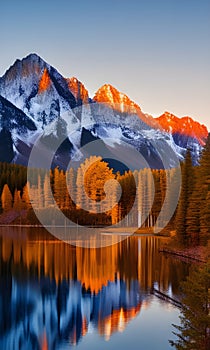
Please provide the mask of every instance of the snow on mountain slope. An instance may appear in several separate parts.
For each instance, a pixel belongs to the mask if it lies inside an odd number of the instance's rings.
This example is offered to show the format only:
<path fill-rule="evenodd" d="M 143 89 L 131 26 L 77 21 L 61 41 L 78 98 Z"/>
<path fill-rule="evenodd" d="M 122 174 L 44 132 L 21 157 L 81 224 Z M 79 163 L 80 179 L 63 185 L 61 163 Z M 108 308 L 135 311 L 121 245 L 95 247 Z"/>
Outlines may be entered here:
<path fill-rule="evenodd" d="M 108 147 L 111 155 L 107 158 L 113 158 L 112 156 L 117 153 L 121 158 L 122 160 L 126 158 L 132 169 L 141 168 L 141 164 L 136 163 L 134 158 L 131 163 L 132 152 L 130 150 L 131 147 L 139 151 L 149 166 L 158 169 L 163 168 L 163 161 L 167 168 L 177 166 L 178 164 L 178 159 L 183 160 L 183 157 L 185 150 L 175 144 L 172 138 L 169 134 L 151 128 L 149 129 L 144 129 L 132 128 L 132 127 L 107 123 L 105 124 L 99 122 L 89 129 L 89 133 L 82 131 L 86 136 L 82 138 L 90 142 L 98 139 L 103 141 L 104 145 L 101 149 Z M 86 142 L 83 141 L 83 147 Z M 129 145 L 126 149 L 125 145 Z"/>
<path fill-rule="evenodd" d="M 54 165 L 58 164 L 64 168 L 68 157 L 73 157 L 80 147 L 94 140 L 100 139 L 105 148 L 109 147 L 112 156 L 123 142 L 139 151 L 145 158 L 151 166 L 161 168 L 162 164 L 161 157 L 167 158 L 167 167 L 176 166 L 173 157 L 168 148 L 182 160 L 187 148 L 191 149 L 195 164 L 198 159 L 208 133 L 206 127 L 188 117 L 180 119 L 167 112 L 155 119 L 151 116 L 143 113 L 140 107 L 127 96 L 109 84 L 103 85 L 96 93 L 91 101 L 87 89 L 77 78 L 65 78 L 55 69 L 34 53 L 14 63 L 0 79 L 0 128 L 1 136 L 0 149 L 4 153 L 4 148 L 9 155 L 7 160 L 23 164 L 27 164 L 31 149 L 38 136 L 43 133 L 44 147 L 51 148 L 50 140 L 66 139 L 55 156 Z"/>
<path fill-rule="evenodd" d="M 57 118 L 65 112 L 69 113 L 69 119 L 73 118 L 72 108 L 76 107 L 76 101 L 74 96 L 70 90 L 67 82 L 56 70 L 35 54 L 31 54 L 22 60 L 17 60 L 8 70 L 2 78 L 0 78 L 0 94 L 20 109 L 26 114 L 31 116 L 38 125 L 42 128 Z"/>
<path fill-rule="evenodd" d="M 202 150 L 202 148 L 205 144 L 208 135 L 208 131 L 206 127 L 189 117 L 179 118 L 168 112 L 166 112 L 156 119 L 161 127 L 165 131 L 172 136 L 174 143 L 178 146 L 186 150 L 187 149 L 191 150 L 191 152 L 194 164 L 197 164 Z"/>
<path fill-rule="evenodd" d="M 119 112 L 121 114 L 129 115 L 133 116 L 133 115 L 137 116 L 146 124 L 150 126 L 155 126 L 156 122 L 155 121 L 152 117 L 145 115 L 141 110 L 141 108 L 126 95 L 124 93 L 120 92 L 110 84 L 106 84 L 99 88 L 98 90 L 93 98 L 93 101 L 107 105 L 112 108 L 115 112 Z"/>
<path fill-rule="evenodd" d="M 1 96 L 0 97 L 0 131 L 3 127 L 11 132 L 15 130 L 18 134 L 19 133 L 25 134 L 28 130 L 33 131 L 37 130 L 36 126 L 32 118 L 28 117 L 23 111 L 17 108 L 11 103 L 7 100 Z"/>
<path fill-rule="evenodd" d="M 37 128 L 33 120 L 29 117 L 22 111 L 16 107 L 11 103 L 7 100 L 0 95 L 0 161 L 12 162 L 14 158 L 18 151 L 18 145 L 22 142 L 26 144 L 30 141 L 31 135 L 35 135 Z"/>
<path fill-rule="evenodd" d="M 116 124 L 130 129 L 129 136 L 134 144 L 136 139 L 137 140 L 149 138 L 149 135 L 153 134 L 154 140 L 160 139 L 165 139 L 165 140 L 177 154 L 180 160 L 182 160 L 187 148 L 191 150 L 194 163 L 197 164 L 200 153 L 208 135 L 208 131 L 206 127 L 196 122 L 192 118 L 186 117 L 182 118 L 178 118 L 167 112 L 158 118 L 153 118 L 149 115 L 142 112 L 140 107 L 125 95 L 110 85 L 106 84 L 99 89 L 92 100 L 100 103 L 98 110 L 96 109 L 93 114 L 95 116 L 103 115 L 104 117 L 97 119 L 104 123 L 110 122 L 114 120 Z M 142 131 L 147 129 L 149 132 L 143 136 Z M 135 131 L 131 138 L 131 129 Z M 158 131 L 154 132 L 150 131 L 150 129 Z"/>

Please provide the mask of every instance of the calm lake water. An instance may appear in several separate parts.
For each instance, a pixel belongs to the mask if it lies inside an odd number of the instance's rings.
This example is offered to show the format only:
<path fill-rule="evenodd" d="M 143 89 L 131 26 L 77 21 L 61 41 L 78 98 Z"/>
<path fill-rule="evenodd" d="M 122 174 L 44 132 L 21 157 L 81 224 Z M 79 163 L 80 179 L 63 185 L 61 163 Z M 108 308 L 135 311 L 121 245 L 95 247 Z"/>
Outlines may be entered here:
<path fill-rule="evenodd" d="M 29 350 L 43 349 L 41 350 L 68 349 L 74 346 L 79 350 L 127 349 L 138 350 L 160 350 L 171 349 L 168 339 L 173 339 L 171 323 L 179 324 L 179 309 L 167 300 L 161 300 L 158 291 L 178 300 L 180 296 L 179 284 L 188 275 L 189 267 L 187 263 L 166 256 L 158 252 L 159 247 L 162 243 L 161 239 L 153 236 L 130 237 L 112 246 L 101 248 L 85 248 L 72 246 L 56 239 L 43 229 L 33 228 L 7 228 L 0 228 L 0 349 L 7 350 L 19 349 Z"/>

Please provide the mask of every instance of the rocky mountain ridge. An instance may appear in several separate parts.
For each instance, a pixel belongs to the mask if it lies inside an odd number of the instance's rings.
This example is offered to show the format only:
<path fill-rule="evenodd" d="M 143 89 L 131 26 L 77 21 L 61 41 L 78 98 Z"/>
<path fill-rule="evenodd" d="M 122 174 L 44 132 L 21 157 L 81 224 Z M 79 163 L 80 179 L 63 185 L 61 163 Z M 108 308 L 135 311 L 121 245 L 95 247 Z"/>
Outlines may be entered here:
<path fill-rule="evenodd" d="M 57 165 L 63 167 L 65 163 L 62 159 L 63 153 L 71 158 L 74 156 L 75 152 L 87 143 L 99 138 L 104 144 L 110 146 L 108 139 L 113 138 L 118 146 L 123 142 L 131 145 L 143 155 L 151 167 L 161 168 L 159 149 L 164 150 L 165 145 L 169 145 L 177 155 L 178 159 L 182 160 L 187 148 L 191 149 L 194 161 L 198 161 L 199 155 L 208 133 L 207 128 L 189 117 L 179 118 L 170 113 L 166 112 L 158 118 L 154 118 L 142 112 L 141 108 L 126 95 L 109 84 L 105 84 L 96 92 L 94 97 L 90 99 L 88 91 L 83 84 L 76 77 L 68 78 L 63 77 L 55 68 L 51 66 L 36 54 L 31 54 L 21 60 L 17 60 L 0 79 L 0 116 L 1 148 L 3 156 L 0 160 L 19 163 L 27 165 L 27 160 L 36 139 L 41 133 L 49 140 L 49 136 L 55 138 L 59 136 L 66 137 L 66 149 L 62 148 Z M 174 166 L 174 162 L 168 160 L 168 167 Z M 167 157 L 164 151 L 162 156 Z"/>

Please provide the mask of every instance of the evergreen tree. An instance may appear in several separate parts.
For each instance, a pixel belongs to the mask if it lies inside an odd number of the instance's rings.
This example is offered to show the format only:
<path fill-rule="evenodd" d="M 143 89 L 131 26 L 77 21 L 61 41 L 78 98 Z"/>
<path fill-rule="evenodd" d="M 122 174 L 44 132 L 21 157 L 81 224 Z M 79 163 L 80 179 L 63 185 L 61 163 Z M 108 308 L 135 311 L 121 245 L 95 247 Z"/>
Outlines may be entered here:
<path fill-rule="evenodd" d="M 178 201 L 179 201 L 181 180 L 180 177 L 181 177 L 180 170 L 179 168 L 171 168 L 173 169 L 169 169 L 165 170 L 166 175 L 167 191 L 166 191 L 164 203 L 164 207 L 162 207 L 164 219 L 164 226 L 165 228 L 168 223 L 171 227 L 172 223 L 174 226 L 174 221 L 176 214 L 176 209 Z M 191 177 L 189 176 L 188 178 L 191 182 L 193 178 L 193 173 Z M 189 195 L 190 197 L 190 191 L 193 189 L 189 187 L 188 191 L 189 191 L 188 197 Z M 190 168 L 191 166 L 191 160 L 190 162 L 191 157 L 190 156 L 189 163 Z M 187 207 L 189 203 L 188 201 L 187 205 Z M 192 181 L 191 184 L 192 186 Z"/>
<path fill-rule="evenodd" d="M 50 184 L 50 178 L 49 174 L 46 173 L 45 175 L 43 188 L 44 196 L 44 208 L 50 208 L 48 207 L 52 206 L 53 202 L 52 195 L 53 197 Z"/>
<path fill-rule="evenodd" d="M 31 206 L 32 204 L 33 208 L 38 209 L 40 208 L 40 204 L 39 195 L 38 187 L 34 185 L 33 185 L 31 186 L 29 187 L 31 188 L 28 188 L 30 196 L 31 202 Z"/>
<path fill-rule="evenodd" d="M 193 189 L 194 183 L 194 179 L 193 174 L 194 172 L 192 162 L 191 153 L 188 149 L 187 151 L 185 161 L 182 166 L 182 184 L 180 197 L 177 212 L 175 225 L 176 225 L 177 236 L 180 243 L 184 245 L 188 245 L 187 226 L 187 212 L 188 206 Z"/>
<path fill-rule="evenodd" d="M 137 196 L 137 226 L 140 228 L 142 226 L 143 222 L 142 218 L 143 202 L 143 194 L 142 177 L 142 171 L 139 171 L 138 178 Z"/>
<path fill-rule="evenodd" d="M 210 237 L 210 189 L 207 193 L 205 202 L 205 206 L 201 207 L 200 214 L 200 224 L 201 236 L 200 238 L 204 236 L 205 237 Z"/>
<path fill-rule="evenodd" d="M 189 199 L 189 202 L 187 210 L 186 221 L 186 232 L 188 239 L 189 243 L 192 245 L 198 245 L 200 241 L 200 190 L 197 178 L 198 174 L 197 173 L 198 168 L 194 170 L 195 176 L 195 182 L 192 193 Z"/>
<path fill-rule="evenodd" d="M 17 210 L 15 211 L 20 211 L 22 208 L 23 207 L 22 202 L 21 196 L 20 194 L 20 190 L 19 192 L 16 188 L 14 195 L 13 209 Z"/>
<path fill-rule="evenodd" d="M 64 209 L 65 207 L 66 186 L 66 178 L 64 173 L 62 169 L 60 172 L 58 168 L 55 168 L 54 173 L 54 184 L 53 188 L 54 192 L 54 197 L 57 204 L 60 209 Z"/>
<path fill-rule="evenodd" d="M 162 207 L 162 196 L 160 184 L 160 171 L 158 170 L 153 170 L 153 174 L 154 184 L 155 190 L 154 199 L 151 211 L 153 219 L 153 223 L 155 224 L 156 222 Z"/>
<path fill-rule="evenodd" d="M 29 187 L 30 185 L 28 181 L 26 185 L 25 185 L 23 189 L 22 200 L 23 208 L 26 209 L 30 209 L 31 207 L 31 203 L 29 195 Z"/>
<path fill-rule="evenodd" d="M 182 299 L 182 306 L 180 319 L 181 321 L 181 326 L 172 325 L 178 330 L 178 333 L 172 332 L 178 337 L 178 341 L 170 341 L 171 345 L 175 347 L 178 350 L 208 350 L 210 347 L 210 326 L 209 305 L 210 273 L 210 261 L 202 267 L 193 267 L 188 278 L 186 282 L 183 283 L 183 290 L 184 296 Z"/>
<path fill-rule="evenodd" d="M 43 191 L 42 180 L 41 175 L 38 175 L 38 186 L 37 190 L 38 198 L 38 208 L 41 209 L 44 207 L 44 196 Z"/>
<path fill-rule="evenodd" d="M 121 197 L 119 203 L 119 214 L 121 218 L 127 217 L 127 225 L 133 225 L 134 220 L 135 218 L 135 223 L 136 225 L 137 223 L 137 206 L 136 209 L 136 216 L 134 219 L 134 217 L 129 214 L 131 210 L 133 207 L 138 190 L 136 192 L 136 184 L 134 176 L 132 172 L 131 171 L 127 171 L 122 175 L 118 174 L 117 176 L 117 180 L 119 183 L 121 187 Z"/>
<path fill-rule="evenodd" d="M 209 198 L 210 186 L 210 136 L 208 136 L 206 144 L 203 149 L 200 161 L 200 165 L 194 169 L 195 179 L 191 196 L 189 202 L 187 213 L 187 228 L 186 230 L 192 244 L 197 244 L 204 243 L 209 236 L 210 232 L 210 220 L 209 222 L 210 214 Z"/>
<path fill-rule="evenodd" d="M 210 133 L 207 139 L 207 141 L 202 153 L 200 161 L 199 173 L 198 184 L 200 195 L 200 206 L 199 204 L 200 212 L 200 236 L 202 236 L 210 233 L 210 221 L 209 223 L 208 219 L 210 216 L 209 198 L 210 186 Z"/>
<path fill-rule="evenodd" d="M 65 205 L 66 209 L 71 210 L 75 210 L 76 206 L 75 207 L 76 199 L 76 174 L 74 169 L 72 168 L 70 168 L 66 173 L 66 181 L 67 185 L 66 192 L 65 201 Z"/>
<path fill-rule="evenodd" d="M 76 205 L 77 209 L 81 209 L 85 204 L 87 200 L 85 191 L 84 182 L 83 170 L 83 166 L 82 165 L 78 168 L 77 172 L 76 185 Z"/>

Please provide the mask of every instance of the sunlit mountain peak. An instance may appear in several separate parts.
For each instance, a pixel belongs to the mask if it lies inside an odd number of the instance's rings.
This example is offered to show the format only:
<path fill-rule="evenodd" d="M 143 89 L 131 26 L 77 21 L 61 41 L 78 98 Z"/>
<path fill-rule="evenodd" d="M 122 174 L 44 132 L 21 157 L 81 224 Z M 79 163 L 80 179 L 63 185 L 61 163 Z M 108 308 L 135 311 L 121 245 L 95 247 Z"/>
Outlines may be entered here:
<path fill-rule="evenodd" d="M 197 139 L 201 145 L 204 145 L 207 137 L 208 135 L 208 131 L 205 125 L 203 125 L 198 122 L 187 116 L 180 118 L 166 111 L 166 112 L 156 119 L 157 121 L 160 125 L 166 132 L 170 132 L 173 134 L 178 134 Z"/>
<path fill-rule="evenodd" d="M 117 90 L 116 88 L 109 84 L 106 84 L 99 88 L 94 97 L 93 100 L 99 103 L 107 103 L 122 113 L 124 112 L 137 114 L 138 111 L 141 112 L 141 108 L 134 102 L 125 94 Z"/>
<path fill-rule="evenodd" d="M 51 81 L 48 70 L 46 69 L 48 68 L 45 68 L 43 74 L 39 83 L 39 86 L 38 93 L 42 93 L 47 90 L 50 86 L 51 85 Z"/>
<path fill-rule="evenodd" d="M 79 81 L 76 77 L 70 77 L 72 78 L 67 78 L 66 80 L 68 84 L 68 86 L 71 92 L 74 96 L 77 102 L 88 103 L 89 101 L 89 96 L 88 91 L 85 87 L 83 83 Z"/>

